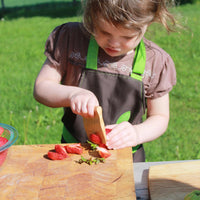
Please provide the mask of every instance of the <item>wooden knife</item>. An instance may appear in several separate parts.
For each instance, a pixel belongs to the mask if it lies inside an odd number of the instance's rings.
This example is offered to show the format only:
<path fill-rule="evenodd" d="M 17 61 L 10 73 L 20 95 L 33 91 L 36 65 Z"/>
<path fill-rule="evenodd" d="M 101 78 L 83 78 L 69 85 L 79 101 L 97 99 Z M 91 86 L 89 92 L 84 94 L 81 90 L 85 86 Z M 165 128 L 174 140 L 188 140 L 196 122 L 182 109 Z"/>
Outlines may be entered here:
<path fill-rule="evenodd" d="M 94 117 L 89 118 L 85 118 L 85 116 L 83 119 L 85 130 L 87 134 L 87 135 L 89 139 L 91 134 L 96 134 L 100 136 L 98 137 L 100 137 L 103 144 L 106 144 L 106 137 L 105 126 L 102 114 L 102 108 L 101 106 L 97 106 L 95 109 L 94 113 Z"/>

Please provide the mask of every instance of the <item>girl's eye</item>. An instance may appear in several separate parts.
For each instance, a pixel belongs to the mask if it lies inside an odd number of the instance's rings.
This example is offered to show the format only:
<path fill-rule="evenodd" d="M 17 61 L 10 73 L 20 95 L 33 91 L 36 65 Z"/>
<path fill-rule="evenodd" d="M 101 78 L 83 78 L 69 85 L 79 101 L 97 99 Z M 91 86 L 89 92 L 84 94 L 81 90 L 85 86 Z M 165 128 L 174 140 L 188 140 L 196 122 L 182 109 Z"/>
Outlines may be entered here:
<path fill-rule="evenodd" d="M 103 30 L 99 31 L 102 32 L 100 33 L 106 36 L 109 36 L 111 34 Z"/>
<path fill-rule="evenodd" d="M 124 36 L 123 38 L 127 40 L 130 40 L 136 37 L 136 35 L 134 36 Z"/>
<path fill-rule="evenodd" d="M 124 39 L 129 40 L 133 38 L 133 37 L 124 36 Z"/>

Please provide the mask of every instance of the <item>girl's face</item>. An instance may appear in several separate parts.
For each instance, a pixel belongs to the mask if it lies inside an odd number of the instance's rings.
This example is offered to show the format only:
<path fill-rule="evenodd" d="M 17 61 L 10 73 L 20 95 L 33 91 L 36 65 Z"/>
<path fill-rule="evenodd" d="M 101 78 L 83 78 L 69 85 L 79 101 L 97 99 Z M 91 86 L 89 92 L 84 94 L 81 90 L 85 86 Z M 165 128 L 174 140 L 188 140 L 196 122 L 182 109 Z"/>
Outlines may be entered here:
<path fill-rule="evenodd" d="M 120 26 L 114 26 L 113 24 L 106 21 L 102 18 L 99 17 L 99 19 L 95 25 L 94 34 L 96 40 L 98 44 L 108 55 L 113 57 L 127 54 L 130 51 L 136 48 L 136 47 L 139 43 L 146 32 L 147 26 L 142 27 L 142 32 L 140 35 L 138 32 L 131 30 L 125 28 L 119 25 Z"/>

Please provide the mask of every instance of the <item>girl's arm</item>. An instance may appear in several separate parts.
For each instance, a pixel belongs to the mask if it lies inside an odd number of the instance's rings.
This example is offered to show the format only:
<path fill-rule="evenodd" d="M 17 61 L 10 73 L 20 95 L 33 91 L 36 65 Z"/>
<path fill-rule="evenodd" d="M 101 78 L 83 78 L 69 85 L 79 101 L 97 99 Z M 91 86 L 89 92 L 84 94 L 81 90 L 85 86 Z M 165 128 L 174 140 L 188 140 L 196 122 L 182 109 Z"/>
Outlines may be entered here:
<path fill-rule="evenodd" d="M 107 145 L 110 149 L 115 148 L 113 149 L 123 148 L 129 146 L 136 146 L 136 145 L 151 141 L 157 138 L 163 134 L 166 130 L 168 126 L 169 118 L 169 94 L 167 94 L 163 96 L 155 99 L 147 99 L 147 119 L 142 123 L 137 125 L 133 125 L 128 122 L 122 122 L 121 124 L 117 125 L 111 125 L 106 127 L 106 128 L 110 128 L 113 130 L 107 135 L 108 140 Z"/>
<path fill-rule="evenodd" d="M 135 126 L 135 129 L 137 134 L 138 140 L 138 144 L 139 144 L 151 141 L 157 138 L 163 134 L 166 130 L 168 126 L 169 118 L 169 94 L 167 94 L 163 96 L 155 99 L 151 99 L 147 100 L 147 119 L 141 124 Z"/>
<path fill-rule="evenodd" d="M 34 91 L 34 98 L 39 102 L 47 106 L 52 107 L 71 107 L 72 111 L 76 114 L 78 114 L 84 116 L 93 116 L 94 114 L 94 107 L 98 105 L 98 101 L 93 93 L 87 90 L 78 87 L 72 86 L 68 86 L 60 84 L 61 80 L 61 74 L 55 69 L 57 68 L 52 67 L 52 63 L 47 59 L 38 75 L 38 76 L 35 82 Z"/>

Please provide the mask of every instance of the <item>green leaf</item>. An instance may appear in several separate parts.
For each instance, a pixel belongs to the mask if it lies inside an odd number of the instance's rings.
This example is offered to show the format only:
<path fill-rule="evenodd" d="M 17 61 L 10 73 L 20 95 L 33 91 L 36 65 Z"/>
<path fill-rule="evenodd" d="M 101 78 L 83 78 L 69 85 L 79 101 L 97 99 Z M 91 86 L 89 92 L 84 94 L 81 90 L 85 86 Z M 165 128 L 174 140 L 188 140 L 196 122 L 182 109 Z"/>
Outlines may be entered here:
<path fill-rule="evenodd" d="M 81 159 L 84 163 L 85 162 L 88 160 L 82 156 L 81 155 Z"/>
<path fill-rule="evenodd" d="M 95 163 L 95 164 L 99 164 L 100 162 L 100 160 L 98 158 Z"/>
<path fill-rule="evenodd" d="M 87 143 L 89 143 L 91 147 L 92 150 L 96 150 L 96 149 L 98 145 L 93 143 L 88 140 L 87 139 Z"/>

